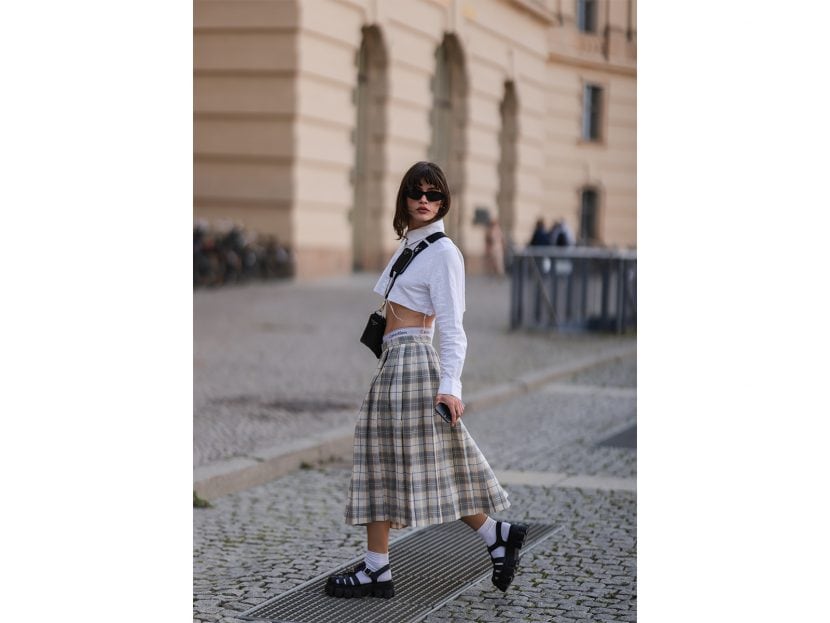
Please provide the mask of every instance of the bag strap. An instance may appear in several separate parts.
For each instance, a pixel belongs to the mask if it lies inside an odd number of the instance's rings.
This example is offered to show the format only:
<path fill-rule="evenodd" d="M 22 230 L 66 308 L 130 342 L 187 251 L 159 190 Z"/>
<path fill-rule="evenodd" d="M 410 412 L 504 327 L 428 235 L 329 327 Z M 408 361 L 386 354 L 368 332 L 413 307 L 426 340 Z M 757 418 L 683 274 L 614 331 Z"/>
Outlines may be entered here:
<path fill-rule="evenodd" d="M 405 249 L 404 250 L 393 265 L 389 275 L 391 279 L 384 296 L 384 304 L 395 281 L 406 269 L 416 256 L 429 246 L 429 245 L 446 236 L 445 232 L 437 232 L 423 239 L 413 250 Z"/>

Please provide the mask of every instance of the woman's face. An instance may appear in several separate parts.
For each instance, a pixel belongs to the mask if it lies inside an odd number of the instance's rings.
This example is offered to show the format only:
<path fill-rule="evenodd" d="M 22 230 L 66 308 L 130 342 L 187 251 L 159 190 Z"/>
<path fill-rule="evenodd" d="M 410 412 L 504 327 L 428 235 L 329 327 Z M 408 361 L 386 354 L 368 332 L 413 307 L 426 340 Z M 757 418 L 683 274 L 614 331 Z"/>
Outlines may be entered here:
<path fill-rule="evenodd" d="M 433 185 L 421 180 L 416 188 L 411 189 L 411 192 L 407 194 L 408 224 L 408 228 L 410 231 L 421 227 L 428 224 L 434 220 L 441 206 L 444 195 Z M 421 195 L 415 199 L 415 195 Z"/>

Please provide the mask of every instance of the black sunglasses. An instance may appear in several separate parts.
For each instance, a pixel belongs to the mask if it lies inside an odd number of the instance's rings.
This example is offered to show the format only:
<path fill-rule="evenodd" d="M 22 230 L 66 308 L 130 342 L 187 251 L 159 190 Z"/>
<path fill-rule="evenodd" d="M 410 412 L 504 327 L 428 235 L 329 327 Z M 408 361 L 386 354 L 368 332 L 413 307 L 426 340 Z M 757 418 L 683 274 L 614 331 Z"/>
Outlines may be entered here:
<path fill-rule="evenodd" d="M 419 188 L 409 188 L 406 193 L 407 197 L 414 200 L 419 200 L 425 194 L 429 202 L 433 202 L 441 200 L 445 200 L 445 196 L 442 192 L 435 190 L 424 191 Z"/>

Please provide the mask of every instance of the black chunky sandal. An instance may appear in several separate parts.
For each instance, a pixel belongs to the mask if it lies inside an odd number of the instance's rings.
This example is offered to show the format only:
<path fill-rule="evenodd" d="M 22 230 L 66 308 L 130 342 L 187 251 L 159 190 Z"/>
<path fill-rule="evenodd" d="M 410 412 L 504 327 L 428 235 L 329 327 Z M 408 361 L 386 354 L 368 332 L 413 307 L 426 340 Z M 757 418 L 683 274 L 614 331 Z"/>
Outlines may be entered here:
<path fill-rule="evenodd" d="M 488 547 L 493 563 L 492 583 L 504 593 L 513 581 L 515 570 L 519 561 L 519 550 L 523 545 L 529 526 L 522 524 L 510 524 L 508 537 L 506 541 L 502 538 L 501 521 L 496 521 L 496 541 L 493 545 Z M 493 558 L 492 553 L 496 548 L 505 546 L 505 554 L 501 557 Z"/>
<path fill-rule="evenodd" d="M 330 596 L 347 598 L 368 596 L 390 598 L 394 596 L 394 584 L 392 580 L 379 583 L 376 579 L 391 568 L 389 564 L 376 571 L 366 570 L 365 562 L 361 562 L 350 571 L 343 574 L 329 576 L 324 591 Z M 371 579 L 371 583 L 361 584 L 355 574 L 363 569 Z"/>

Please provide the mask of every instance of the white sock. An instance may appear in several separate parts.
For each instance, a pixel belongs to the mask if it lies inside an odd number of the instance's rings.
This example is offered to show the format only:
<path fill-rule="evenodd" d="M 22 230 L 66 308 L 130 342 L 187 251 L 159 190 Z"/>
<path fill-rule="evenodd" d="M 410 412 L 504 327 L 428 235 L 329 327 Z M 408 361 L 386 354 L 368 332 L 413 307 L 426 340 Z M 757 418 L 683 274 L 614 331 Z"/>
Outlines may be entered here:
<path fill-rule="evenodd" d="M 497 542 L 496 533 L 496 521 L 488 516 L 483 525 L 476 531 L 488 547 L 493 545 Z M 502 522 L 501 527 L 502 538 L 506 541 L 509 535 L 510 524 L 506 522 Z M 491 557 L 496 558 L 504 556 L 506 550 L 502 545 L 491 552 Z"/>
<path fill-rule="evenodd" d="M 367 549 L 367 553 L 365 559 L 366 568 L 371 571 L 375 571 L 389 564 L 389 554 L 373 552 Z M 361 584 L 371 583 L 372 579 L 365 573 L 365 570 L 361 570 L 356 575 Z M 378 577 L 378 581 L 383 582 L 392 580 L 391 568 Z"/>

